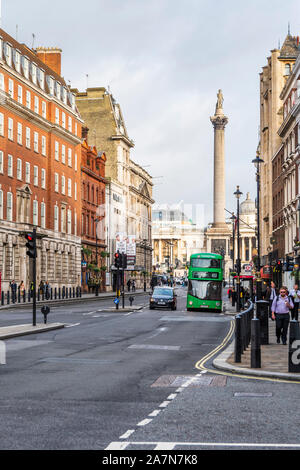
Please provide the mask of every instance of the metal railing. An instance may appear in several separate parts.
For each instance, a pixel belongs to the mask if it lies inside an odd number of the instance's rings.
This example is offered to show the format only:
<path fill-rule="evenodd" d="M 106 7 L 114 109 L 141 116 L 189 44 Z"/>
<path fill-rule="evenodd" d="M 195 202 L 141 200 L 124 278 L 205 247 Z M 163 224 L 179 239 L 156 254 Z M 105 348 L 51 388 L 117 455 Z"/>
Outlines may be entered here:
<path fill-rule="evenodd" d="M 254 313 L 254 304 L 249 300 L 249 305 L 246 310 L 236 315 L 235 320 L 235 362 L 240 364 L 242 355 L 249 345 L 251 341 L 251 321 L 253 317 Z"/>
<path fill-rule="evenodd" d="M 68 287 L 64 286 L 57 288 L 57 287 L 42 291 L 38 288 L 36 297 L 37 301 L 52 300 L 60 300 L 76 298 L 80 298 L 82 295 L 81 286 L 73 287 Z M 16 291 L 8 290 L 7 292 L 1 291 L 1 306 L 12 304 L 28 303 L 32 302 L 33 296 L 33 290 L 23 290 L 21 293 L 19 289 Z"/>

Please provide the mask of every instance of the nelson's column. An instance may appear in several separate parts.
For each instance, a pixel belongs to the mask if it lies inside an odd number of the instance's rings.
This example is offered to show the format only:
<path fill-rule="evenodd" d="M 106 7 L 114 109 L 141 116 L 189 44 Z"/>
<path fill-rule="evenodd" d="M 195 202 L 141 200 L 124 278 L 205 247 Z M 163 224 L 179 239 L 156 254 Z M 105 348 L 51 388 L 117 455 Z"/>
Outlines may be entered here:
<path fill-rule="evenodd" d="M 230 240 L 231 236 L 230 227 L 225 220 L 225 208 L 226 206 L 225 199 L 225 127 L 228 122 L 228 118 L 224 115 L 223 108 L 223 98 L 222 91 L 219 89 L 215 113 L 210 119 L 214 128 L 214 202 L 213 223 L 208 226 L 206 233 L 206 248 L 207 252 L 223 254 L 225 261 L 225 278 L 229 279 L 230 245 Z"/>

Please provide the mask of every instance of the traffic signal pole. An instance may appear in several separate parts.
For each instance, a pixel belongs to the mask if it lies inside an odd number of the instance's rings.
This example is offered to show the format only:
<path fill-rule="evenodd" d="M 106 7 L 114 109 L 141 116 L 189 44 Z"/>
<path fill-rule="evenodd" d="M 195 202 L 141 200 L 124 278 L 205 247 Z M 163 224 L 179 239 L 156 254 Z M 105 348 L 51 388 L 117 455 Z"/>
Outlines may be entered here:
<path fill-rule="evenodd" d="M 33 229 L 33 235 L 35 250 L 35 255 L 33 259 L 33 326 L 36 326 L 36 254 L 37 256 L 36 249 L 36 229 Z"/>
<path fill-rule="evenodd" d="M 33 326 L 36 326 L 36 266 L 37 250 L 36 243 L 37 235 L 35 227 L 32 232 L 24 234 L 27 241 L 26 246 L 27 250 L 26 253 L 29 258 L 32 259 L 33 266 L 32 275 L 32 283 L 33 311 Z"/>

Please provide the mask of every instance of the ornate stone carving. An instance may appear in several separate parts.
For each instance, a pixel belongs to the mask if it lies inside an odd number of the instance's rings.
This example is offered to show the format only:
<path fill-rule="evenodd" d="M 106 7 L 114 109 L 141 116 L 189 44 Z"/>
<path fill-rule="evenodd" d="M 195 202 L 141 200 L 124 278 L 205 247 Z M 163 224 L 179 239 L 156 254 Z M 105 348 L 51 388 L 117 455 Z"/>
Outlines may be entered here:
<path fill-rule="evenodd" d="M 210 119 L 215 129 L 219 129 L 224 130 L 228 122 L 228 118 L 224 115 L 216 115 L 210 118 Z"/>

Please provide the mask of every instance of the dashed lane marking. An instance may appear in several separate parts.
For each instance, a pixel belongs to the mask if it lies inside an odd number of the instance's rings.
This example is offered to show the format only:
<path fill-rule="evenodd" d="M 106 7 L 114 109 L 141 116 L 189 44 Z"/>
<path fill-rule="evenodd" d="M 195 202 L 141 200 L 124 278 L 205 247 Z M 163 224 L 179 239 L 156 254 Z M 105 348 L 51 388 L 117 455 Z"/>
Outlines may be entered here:
<path fill-rule="evenodd" d="M 120 439 L 126 439 L 132 435 L 135 431 L 136 430 L 128 430 L 127 432 L 120 436 Z"/>
<path fill-rule="evenodd" d="M 148 424 L 153 420 L 151 419 L 147 419 L 149 418 L 145 419 L 141 421 L 137 424 L 137 426 L 142 427 Z"/>
<path fill-rule="evenodd" d="M 66 326 L 66 328 L 70 328 L 75 326 L 79 326 L 80 324 L 81 323 L 76 323 L 74 324 L 70 324 Z"/>
<path fill-rule="evenodd" d="M 155 417 L 162 411 L 160 410 L 155 410 L 147 416 L 151 417 Z"/>

